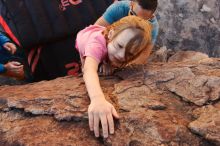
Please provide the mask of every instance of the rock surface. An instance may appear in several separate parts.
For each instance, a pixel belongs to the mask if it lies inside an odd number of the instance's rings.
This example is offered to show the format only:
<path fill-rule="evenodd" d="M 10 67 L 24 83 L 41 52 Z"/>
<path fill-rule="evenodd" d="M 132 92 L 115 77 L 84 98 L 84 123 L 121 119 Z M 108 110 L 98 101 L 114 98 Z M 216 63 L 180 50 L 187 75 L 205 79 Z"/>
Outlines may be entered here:
<path fill-rule="evenodd" d="M 193 116 L 197 117 L 195 121 L 194 121 L 189 124 L 189 128 L 195 133 L 199 134 L 200 135 L 208 140 L 212 141 L 217 144 L 215 145 L 220 145 L 220 125 L 219 127 L 220 121 L 220 111 L 219 109 L 220 105 L 219 103 L 214 106 L 211 105 L 202 107 L 202 108 L 197 109 L 194 111 L 195 115 Z M 197 115 L 199 111 L 199 116 Z"/>
<path fill-rule="evenodd" d="M 0 74 L 0 86 L 5 85 L 20 85 L 28 83 L 26 81 L 18 80 L 17 80 L 13 78 L 2 76 Z"/>
<path fill-rule="evenodd" d="M 194 50 L 203 52 L 213 57 L 220 57 L 220 0 L 211 0 L 207 1 L 203 0 L 158 0 L 159 4 L 157 12 L 157 17 L 159 20 L 160 29 L 157 43 L 159 47 L 165 46 L 169 49 L 178 50 Z"/>
<path fill-rule="evenodd" d="M 89 100 L 82 78 L 66 77 L 53 80 L 23 85 L 5 86 L 0 86 L 0 145 L 46 145 L 90 145 L 97 146 L 105 145 L 148 146 L 211 146 L 220 144 L 220 99 L 220 59 L 210 58 L 200 58 L 195 60 L 193 56 L 191 61 L 189 56 L 187 61 L 170 62 L 166 63 L 158 62 L 150 63 L 144 66 L 137 66 L 129 67 L 116 73 L 110 77 L 101 77 L 101 84 L 106 97 L 116 108 L 120 115 L 120 120 L 115 121 L 116 128 L 115 135 L 110 135 L 107 139 L 99 138 L 95 138 L 94 134 L 89 131 L 87 111 Z"/>

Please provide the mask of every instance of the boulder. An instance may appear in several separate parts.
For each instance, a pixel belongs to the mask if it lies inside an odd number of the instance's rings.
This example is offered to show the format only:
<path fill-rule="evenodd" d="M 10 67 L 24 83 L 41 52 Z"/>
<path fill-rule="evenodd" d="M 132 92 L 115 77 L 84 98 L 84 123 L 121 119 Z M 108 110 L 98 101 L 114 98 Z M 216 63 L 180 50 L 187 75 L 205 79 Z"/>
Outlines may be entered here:
<path fill-rule="evenodd" d="M 95 139 L 94 133 L 89 131 L 87 109 L 90 102 L 88 96 L 82 77 L 73 77 L 69 76 L 49 81 L 44 81 L 22 85 L 4 86 L 0 86 L 0 145 L 55 145 L 93 145 L 95 146 L 108 145 L 149 146 L 206 146 L 220 145 L 219 127 L 220 128 L 219 114 L 220 108 L 219 100 L 220 96 L 220 59 L 214 58 L 207 58 L 199 61 L 195 61 L 161 62 L 151 62 L 146 65 L 139 65 L 128 67 L 122 70 L 117 71 L 114 76 L 100 77 L 101 86 L 107 100 L 113 104 L 120 116 L 120 120 L 115 120 L 115 133 L 106 139 L 101 136 Z"/>

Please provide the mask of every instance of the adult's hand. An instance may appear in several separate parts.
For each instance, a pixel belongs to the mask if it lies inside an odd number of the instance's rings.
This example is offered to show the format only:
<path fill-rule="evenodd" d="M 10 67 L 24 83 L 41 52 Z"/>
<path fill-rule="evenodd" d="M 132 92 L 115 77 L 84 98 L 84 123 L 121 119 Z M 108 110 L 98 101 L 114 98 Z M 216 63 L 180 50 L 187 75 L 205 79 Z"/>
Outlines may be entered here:
<path fill-rule="evenodd" d="M 10 42 L 7 42 L 2 46 L 12 54 L 14 54 L 15 53 L 17 49 L 15 45 L 16 44 L 14 44 Z"/>
<path fill-rule="evenodd" d="M 6 69 L 6 76 L 18 78 L 16 79 L 23 79 L 24 77 L 24 72 L 23 65 L 21 63 L 14 61 L 10 62 L 9 62 L 4 65 L 4 66 Z"/>

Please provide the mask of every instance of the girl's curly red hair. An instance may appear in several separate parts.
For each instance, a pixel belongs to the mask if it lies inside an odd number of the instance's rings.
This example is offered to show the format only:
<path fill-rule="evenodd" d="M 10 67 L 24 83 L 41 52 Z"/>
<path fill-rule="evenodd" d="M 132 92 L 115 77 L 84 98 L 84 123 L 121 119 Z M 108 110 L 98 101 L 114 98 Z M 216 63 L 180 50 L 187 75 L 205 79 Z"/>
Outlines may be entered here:
<path fill-rule="evenodd" d="M 151 44 L 151 35 L 152 27 L 150 23 L 150 22 L 136 16 L 127 16 L 114 23 L 111 25 L 107 26 L 105 30 L 103 32 L 104 37 L 106 38 L 107 42 L 108 43 L 113 40 L 114 40 L 115 37 L 124 30 L 126 29 L 130 29 L 135 32 L 135 36 L 129 41 L 125 48 L 126 48 L 125 57 L 125 61 L 122 66 L 125 66 L 129 64 L 141 64 L 146 62 L 148 57 L 149 57 L 151 50 L 148 46 Z M 110 31 L 110 30 L 114 30 L 114 33 L 110 41 L 108 38 L 108 35 Z M 145 62 L 142 61 L 144 60 Z"/>

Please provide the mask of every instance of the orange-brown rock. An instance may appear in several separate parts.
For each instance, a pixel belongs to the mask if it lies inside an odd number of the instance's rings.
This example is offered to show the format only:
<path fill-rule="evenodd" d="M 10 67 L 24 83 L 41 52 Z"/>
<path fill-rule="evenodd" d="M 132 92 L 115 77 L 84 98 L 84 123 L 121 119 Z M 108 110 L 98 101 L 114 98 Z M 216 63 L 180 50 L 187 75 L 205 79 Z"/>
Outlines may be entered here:
<path fill-rule="evenodd" d="M 120 115 L 120 119 L 116 121 L 115 134 L 110 136 L 106 139 L 96 138 L 93 133 L 89 131 L 87 111 L 89 100 L 84 83 L 82 78 L 66 77 L 48 81 L 16 86 L 0 86 L 0 145 L 7 145 L 11 146 L 16 145 L 43 145 L 47 146 L 74 145 L 88 145 L 97 146 L 101 145 L 124 146 L 209 146 L 220 144 L 220 113 L 219 115 L 220 107 L 220 59 L 204 58 L 202 60 L 196 61 L 161 63 L 150 63 L 144 66 L 139 66 L 129 67 L 116 73 L 110 77 L 101 77 L 101 84 L 106 97 L 116 108 Z"/>

